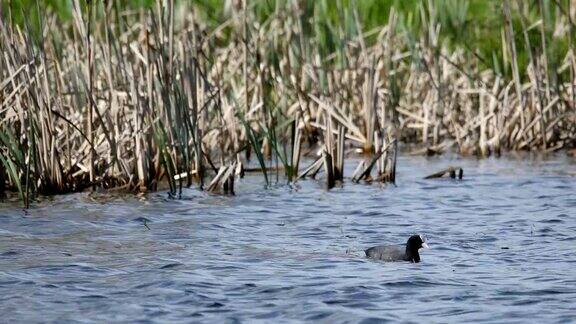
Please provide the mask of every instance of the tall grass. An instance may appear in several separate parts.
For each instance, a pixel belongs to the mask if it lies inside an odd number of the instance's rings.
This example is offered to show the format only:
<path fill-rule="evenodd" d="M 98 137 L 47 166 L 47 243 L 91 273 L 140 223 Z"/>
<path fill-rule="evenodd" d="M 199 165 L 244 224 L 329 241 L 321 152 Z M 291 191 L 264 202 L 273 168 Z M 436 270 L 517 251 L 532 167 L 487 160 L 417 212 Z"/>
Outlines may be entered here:
<path fill-rule="evenodd" d="M 502 1 L 452 0 L 404 1 L 351 0 L 287 1 L 258 0 L 248 1 L 148 1 L 141 4 L 76 0 L 64 8 L 35 1 L 36 14 L 24 21 L 20 8 L 25 1 L 3 1 L 0 17 L 0 138 L 2 187 L 17 190 L 25 203 L 36 194 L 49 194 L 82 190 L 91 187 L 123 187 L 133 190 L 153 190 L 165 180 L 175 196 L 184 185 L 202 184 L 207 172 L 220 170 L 224 188 L 233 192 L 231 178 L 241 152 L 246 158 L 254 152 L 267 184 L 273 180 L 269 170 L 284 170 L 288 179 L 298 179 L 300 155 L 323 149 L 328 171 L 337 179 L 342 175 L 344 148 L 377 154 L 361 169 L 364 179 L 375 165 L 382 180 L 394 182 L 397 143 L 417 144 L 429 152 L 456 150 L 463 154 L 489 155 L 504 150 L 536 149 L 550 151 L 574 146 L 576 137 L 575 92 L 576 64 L 573 41 L 576 6 L 567 0 Z M 275 162 L 275 168 L 266 165 L 266 160 Z"/>

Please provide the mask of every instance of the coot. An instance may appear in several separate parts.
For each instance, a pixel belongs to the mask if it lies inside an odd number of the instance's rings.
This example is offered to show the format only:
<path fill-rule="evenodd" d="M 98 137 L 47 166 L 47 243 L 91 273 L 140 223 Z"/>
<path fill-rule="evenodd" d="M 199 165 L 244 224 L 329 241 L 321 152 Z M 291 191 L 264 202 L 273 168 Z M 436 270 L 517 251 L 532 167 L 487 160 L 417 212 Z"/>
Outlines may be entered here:
<path fill-rule="evenodd" d="M 420 235 L 413 235 L 408 240 L 405 247 L 403 246 L 392 246 L 384 245 L 372 247 L 366 250 L 365 251 L 367 257 L 370 258 L 385 261 L 409 261 L 417 263 L 420 262 L 420 256 L 418 252 L 420 248 L 429 248 L 424 237 Z"/>

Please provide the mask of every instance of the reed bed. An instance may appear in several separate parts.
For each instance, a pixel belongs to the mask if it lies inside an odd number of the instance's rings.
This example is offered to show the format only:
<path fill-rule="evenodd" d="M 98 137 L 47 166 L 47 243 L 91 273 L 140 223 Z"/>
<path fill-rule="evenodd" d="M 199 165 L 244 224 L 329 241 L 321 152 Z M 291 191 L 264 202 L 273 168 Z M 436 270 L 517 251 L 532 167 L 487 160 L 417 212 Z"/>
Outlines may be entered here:
<path fill-rule="evenodd" d="M 437 153 L 454 150 L 462 154 L 485 156 L 505 150 L 552 151 L 576 146 L 576 60 L 574 53 L 576 6 L 572 1 L 529 1 L 536 6 L 525 6 L 523 1 L 504 0 L 499 8 L 503 27 L 495 31 L 501 41 L 502 67 L 488 66 L 473 49 L 443 39 L 445 13 L 440 0 L 422 1 L 413 15 L 400 14 L 392 5 L 384 24 L 366 31 L 354 1 L 336 0 L 340 21 L 335 25 L 322 12 L 331 2 L 278 1 L 263 15 L 258 1 L 224 1 L 226 19 L 218 24 L 208 21 L 193 4 L 171 0 L 157 1 L 152 6 L 123 11 L 114 1 L 75 1 L 71 2 L 72 20 L 67 21 L 45 9 L 39 19 L 40 33 L 34 33 L 30 24 L 14 24 L 11 11 L 5 7 L 0 15 L 0 192 L 6 189 L 16 190 L 27 205 L 33 195 L 116 187 L 142 191 L 155 190 L 160 182 L 166 181 L 172 194 L 195 183 L 203 188 L 207 174 L 217 175 L 207 189 L 233 193 L 234 174 L 240 174 L 244 164 L 255 156 L 266 183 L 285 178 L 292 181 L 325 168 L 329 188 L 343 177 L 344 156 L 358 151 L 369 155 L 352 179 L 368 179 L 375 165 L 379 181 L 395 181 L 397 144 L 420 147 L 422 153 Z M 321 156 L 321 160 L 299 173 L 300 159 L 305 155 Z M 565 42 L 567 46 L 552 53 L 551 42 Z M 520 53 L 528 53 L 528 62 L 523 65 Z"/>

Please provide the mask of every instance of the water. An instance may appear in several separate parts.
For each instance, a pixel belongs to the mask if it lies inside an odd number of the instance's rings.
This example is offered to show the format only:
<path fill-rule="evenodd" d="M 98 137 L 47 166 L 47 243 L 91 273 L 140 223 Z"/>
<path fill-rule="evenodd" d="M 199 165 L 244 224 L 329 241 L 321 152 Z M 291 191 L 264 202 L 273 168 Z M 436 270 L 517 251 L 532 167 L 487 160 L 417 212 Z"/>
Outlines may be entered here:
<path fill-rule="evenodd" d="M 189 188 L 181 200 L 170 200 L 165 193 L 156 193 L 143 198 L 82 193 L 46 199 L 25 213 L 15 204 L 0 204 L 0 313 L 4 322 L 85 321 L 93 322 L 141 321 L 230 322 L 281 322 L 302 321 L 345 322 L 400 321 L 453 322 L 474 321 L 519 323 L 529 321 L 568 322 L 576 319 L 576 276 L 573 271 L 576 265 L 576 162 L 560 155 L 548 159 L 528 157 L 480 160 L 410 157 L 399 159 L 398 186 L 347 184 L 327 192 L 315 180 L 301 181 L 296 187 L 278 186 L 264 190 L 262 177 L 252 175 L 238 182 L 235 197 L 212 196 Z M 375 244 L 402 243 L 413 233 L 426 233 L 432 249 L 422 251 L 422 263 L 386 263 L 364 259 L 362 250 Z M 449 165 L 461 165 L 466 173 L 464 181 L 421 179 L 426 175 Z M 348 162 L 349 174 L 355 166 Z"/>

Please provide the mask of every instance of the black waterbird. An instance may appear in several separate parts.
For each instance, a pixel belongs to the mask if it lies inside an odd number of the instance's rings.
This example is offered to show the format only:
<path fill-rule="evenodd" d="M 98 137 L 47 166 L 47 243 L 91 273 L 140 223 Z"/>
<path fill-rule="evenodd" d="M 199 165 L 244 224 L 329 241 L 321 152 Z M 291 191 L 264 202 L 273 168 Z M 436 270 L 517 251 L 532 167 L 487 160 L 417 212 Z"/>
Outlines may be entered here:
<path fill-rule="evenodd" d="M 420 262 L 419 248 L 429 248 L 425 238 L 421 235 L 413 235 L 408 240 L 404 248 L 403 246 L 395 246 L 385 245 L 375 246 L 365 250 L 366 256 L 369 258 L 385 261 L 408 261 L 416 263 Z"/>

